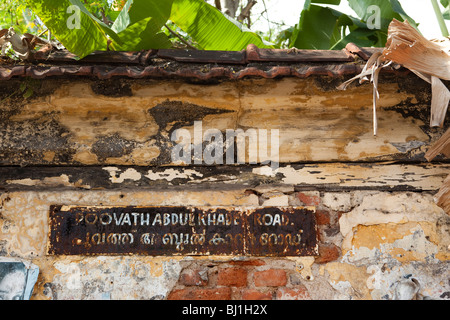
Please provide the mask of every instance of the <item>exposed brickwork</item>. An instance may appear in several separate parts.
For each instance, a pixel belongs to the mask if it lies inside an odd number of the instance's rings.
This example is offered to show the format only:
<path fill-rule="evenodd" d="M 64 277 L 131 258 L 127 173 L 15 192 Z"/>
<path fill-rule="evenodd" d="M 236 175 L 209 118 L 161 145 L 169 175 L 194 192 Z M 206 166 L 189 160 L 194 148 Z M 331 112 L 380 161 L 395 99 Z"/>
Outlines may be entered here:
<path fill-rule="evenodd" d="M 246 289 L 242 294 L 242 299 L 245 300 L 272 300 L 272 296 L 273 296 L 272 292 L 263 292 L 258 290 L 252 289 Z"/>
<path fill-rule="evenodd" d="M 330 214 L 328 211 L 322 210 L 316 210 L 316 221 L 317 225 L 326 225 L 330 224 L 331 219 Z"/>
<path fill-rule="evenodd" d="M 318 206 L 320 203 L 320 197 L 318 196 L 300 192 L 298 195 L 299 200 L 306 206 Z"/>
<path fill-rule="evenodd" d="M 207 284 L 208 282 L 207 274 L 206 270 L 196 269 L 185 269 L 180 275 L 180 281 L 183 285 L 188 286 L 203 286 Z"/>
<path fill-rule="evenodd" d="M 267 286 L 274 287 L 282 286 L 286 285 L 287 281 L 286 271 L 279 269 L 270 269 L 263 271 L 255 272 L 254 276 L 254 280 L 255 286 L 259 287 L 263 287 Z"/>
<path fill-rule="evenodd" d="M 346 79 L 359 74 L 366 61 L 373 52 L 347 46 L 345 50 L 301 52 L 261 50 L 252 45 L 246 51 L 226 53 L 177 50 L 96 53 L 78 62 L 60 50 L 35 55 L 36 63 L 0 64 L 0 78 L 4 79 L 0 95 L 0 154 L 0 230 L 0 256 L 31 262 L 39 267 L 39 276 L 33 291 L 33 299 L 71 300 L 130 299 L 217 299 L 246 300 L 361 299 L 394 300 L 414 283 L 418 289 L 415 299 L 450 299 L 450 260 L 449 239 L 450 217 L 442 209 L 447 207 L 441 197 L 446 191 L 436 194 L 450 171 L 449 152 L 445 152 L 433 163 L 425 163 L 423 153 L 448 129 L 450 113 L 442 128 L 427 128 L 421 120 L 428 119 L 432 88 L 406 69 L 385 68 L 380 78 L 379 136 L 373 138 L 370 85 L 349 87 L 346 92 L 335 89 Z M 286 250 L 300 243 L 285 234 L 316 235 L 311 229 L 287 228 L 293 220 L 258 224 L 258 217 L 253 221 L 269 238 L 258 237 L 239 242 L 237 223 L 205 223 L 197 216 L 198 228 L 189 229 L 192 219 L 170 219 L 165 230 L 129 211 L 133 206 L 199 206 L 232 208 L 266 206 L 284 207 L 313 206 L 316 212 L 304 218 L 315 218 L 318 239 L 317 256 L 285 258 Z M 171 154 L 175 144 L 170 133 L 183 128 L 195 136 L 211 128 L 225 134 L 228 129 L 243 130 L 280 129 L 279 167 L 275 172 L 265 164 L 236 163 L 214 164 L 198 163 L 198 152 L 194 152 L 185 164 L 174 163 Z M 48 250 L 52 205 L 127 207 L 124 219 L 118 210 L 111 223 L 116 231 L 131 232 L 131 236 L 109 237 L 104 219 L 90 225 L 88 233 L 65 243 L 102 252 L 106 244 L 116 251 L 127 250 L 126 241 L 141 245 L 152 254 L 154 245 L 165 245 L 161 255 L 147 255 L 133 250 L 130 254 L 56 255 Z M 238 248 L 243 244 L 261 245 L 260 256 L 251 257 L 210 250 L 189 252 L 190 242 L 202 243 L 203 248 Z M 32 97 L 20 99 L 20 89 L 31 78 L 40 79 Z M 157 237 L 139 237 L 138 224 L 150 232 L 168 231 L 162 243 Z M 263 150 L 249 139 L 245 147 L 245 154 Z M 204 121 L 201 132 L 192 128 L 195 121 Z M 205 159 L 208 149 L 200 142 L 200 148 Z M 239 159 L 236 140 L 233 160 Z M 205 234 L 187 237 L 196 229 Z M 230 151 L 227 145 L 213 151 Z M 249 232 L 250 224 L 245 223 L 243 232 Z M 269 313 L 273 319 L 281 315 Z"/>
<path fill-rule="evenodd" d="M 336 245 L 332 244 L 323 244 L 319 245 L 319 256 L 315 259 L 315 263 L 321 264 L 337 260 L 339 258 L 340 254 L 340 250 Z"/>
<path fill-rule="evenodd" d="M 247 270 L 242 268 L 238 268 L 236 267 L 234 268 L 226 268 L 219 271 L 217 282 L 218 285 L 238 287 L 243 287 L 247 285 Z"/>
<path fill-rule="evenodd" d="M 170 293 L 167 299 L 170 300 L 231 300 L 231 289 L 226 287 L 221 287 L 219 288 L 207 288 L 209 289 L 189 288 L 176 290 Z"/>
<path fill-rule="evenodd" d="M 365 299 L 373 297 L 384 300 L 383 296 L 372 296 L 370 291 L 365 287 L 368 282 L 369 277 L 374 277 L 367 270 L 366 266 L 358 266 L 346 264 L 340 260 L 346 251 L 342 248 L 343 237 L 341 231 L 341 224 L 350 222 L 343 220 L 349 213 L 352 207 L 351 201 L 345 208 L 338 203 L 332 201 L 326 202 L 322 192 L 310 191 L 289 193 L 289 206 L 295 206 L 304 205 L 300 199 L 310 203 L 317 203 L 315 216 L 317 224 L 317 234 L 319 239 L 317 256 L 294 259 L 290 257 L 219 257 L 213 256 L 200 259 L 180 259 L 180 270 L 169 269 L 171 274 L 175 274 L 172 285 L 164 295 L 164 299 L 175 300 L 295 300 L 330 299 L 346 297 L 347 291 L 341 291 L 339 295 L 329 281 L 346 281 L 363 292 L 362 296 L 356 296 L 351 293 L 352 298 Z M 372 240 L 369 233 L 363 237 L 369 226 L 356 230 L 350 245 L 358 244 L 364 248 Z M 388 225 L 389 227 L 375 226 L 371 228 L 383 228 L 392 233 L 391 243 L 404 230 L 409 237 L 410 227 L 401 228 Z M 258 194 L 259 201 L 263 198 L 263 193 Z M 286 194 L 290 191 L 276 191 Z M 328 195 L 329 200 L 335 200 Z M 387 238 L 390 233 L 384 233 Z M 340 211 L 342 207 L 346 212 Z"/>
<path fill-rule="evenodd" d="M 241 266 L 260 266 L 265 265 L 265 262 L 263 260 L 259 259 L 253 259 L 251 260 L 242 260 L 230 261 L 229 263 L 230 265 Z"/>
<path fill-rule="evenodd" d="M 309 279 L 303 277 L 300 273 L 293 268 L 293 264 L 288 260 L 280 259 L 274 260 L 270 258 L 261 258 L 263 259 L 241 260 L 238 267 L 235 265 L 235 261 L 229 261 L 217 262 L 205 261 L 201 264 L 196 263 L 187 267 L 181 271 L 178 283 L 166 298 L 170 300 L 265 300 L 307 300 L 312 299 L 304 283 Z M 267 264 L 280 266 L 280 268 L 271 268 L 267 269 Z"/>
<path fill-rule="evenodd" d="M 263 300 L 300 298 L 307 299 L 307 292 L 303 285 L 303 281 L 305 281 L 294 267 L 292 261 L 285 259 L 262 258 L 260 259 L 248 259 L 240 260 L 237 266 L 235 261 L 227 261 L 219 262 L 206 260 L 201 263 L 196 262 L 186 266 L 180 273 L 178 282 L 166 299 L 177 300 L 229 299 L 234 300 Z M 277 291 L 282 288 L 290 289 L 295 291 Z M 275 268 L 268 268 L 268 263 Z"/>
<path fill-rule="evenodd" d="M 169 295 L 167 299 L 220 299 L 243 300 L 307 300 L 312 298 L 305 285 L 311 279 L 309 275 L 300 273 L 293 261 L 283 257 L 274 258 L 268 257 L 243 257 L 226 259 L 218 261 L 206 260 L 185 266 L 181 273 L 177 284 Z M 295 206 L 304 205 L 316 207 L 317 234 L 319 241 L 318 251 L 319 255 L 315 257 L 314 263 L 324 265 L 330 262 L 337 261 L 342 255 L 340 247 L 335 242 L 340 237 L 339 218 L 342 213 L 326 207 L 318 191 L 306 191 L 290 194 L 289 205 Z M 254 194 L 247 190 L 247 194 Z"/>

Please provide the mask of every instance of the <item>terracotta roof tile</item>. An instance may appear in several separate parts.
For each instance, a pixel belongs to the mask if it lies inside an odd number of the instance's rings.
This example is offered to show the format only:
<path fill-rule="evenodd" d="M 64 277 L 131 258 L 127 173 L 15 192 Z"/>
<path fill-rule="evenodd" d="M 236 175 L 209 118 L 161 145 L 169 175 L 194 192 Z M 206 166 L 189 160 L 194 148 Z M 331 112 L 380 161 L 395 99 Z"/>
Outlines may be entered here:
<path fill-rule="evenodd" d="M 10 65 L 0 64 L 0 81 L 18 77 L 29 77 L 37 79 L 60 76 L 91 76 L 100 79 L 108 79 L 114 77 L 147 78 L 189 78 L 201 80 L 207 80 L 219 78 L 232 79 L 239 79 L 249 76 L 255 77 L 270 78 L 289 76 L 304 78 L 313 75 L 325 75 L 333 77 L 353 74 L 360 72 L 362 63 L 377 49 L 363 48 L 350 44 L 343 50 L 339 51 L 317 50 L 305 50 L 259 49 L 253 45 L 249 45 L 246 50 L 238 51 L 205 51 L 169 49 L 165 50 L 145 50 L 137 52 L 95 52 L 81 60 L 77 60 L 74 55 L 66 51 L 49 52 L 44 49 L 34 54 L 32 63 L 17 65 Z"/>

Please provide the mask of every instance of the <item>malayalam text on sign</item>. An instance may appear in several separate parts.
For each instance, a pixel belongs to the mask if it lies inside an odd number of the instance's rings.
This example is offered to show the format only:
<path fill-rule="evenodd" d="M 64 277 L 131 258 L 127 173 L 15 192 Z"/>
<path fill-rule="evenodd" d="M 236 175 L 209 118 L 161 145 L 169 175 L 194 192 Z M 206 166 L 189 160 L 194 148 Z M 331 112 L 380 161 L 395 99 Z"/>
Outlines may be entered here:
<path fill-rule="evenodd" d="M 58 255 L 138 254 L 143 255 L 237 255 L 260 256 L 304 256 L 317 255 L 317 237 L 314 207 L 224 207 L 146 206 L 67 206 L 55 205 L 50 207 L 50 228 L 48 253 Z"/>

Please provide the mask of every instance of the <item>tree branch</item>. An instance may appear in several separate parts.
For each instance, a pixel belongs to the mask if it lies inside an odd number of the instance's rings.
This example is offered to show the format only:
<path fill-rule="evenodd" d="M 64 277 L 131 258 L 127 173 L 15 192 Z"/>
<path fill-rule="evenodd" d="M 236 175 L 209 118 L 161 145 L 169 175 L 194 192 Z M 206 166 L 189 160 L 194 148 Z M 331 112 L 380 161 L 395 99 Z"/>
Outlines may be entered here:
<path fill-rule="evenodd" d="M 169 32 L 175 36 L 184 44 L 191 49 L 195 50 L 199 50 L 198 49 L 190 44 L 177 33 L 170 28 L 167 24 L 163 25 L 168 29 Z"/>
<path fill-rule="evenodd" d="M 269 40 L 271 39 L 272 35 L 272 29 L 270 24 L 271 24 L 268 13 L 267 7 L 265 1 L 266 0 L 262 0 L 265 10 L 267 22 L 268 22 L 269 34 Z"/>
<path fill-rule="evenodd" d="M 250 16 L 250 12 L 252 8 L 257 2 L 258 1 L 253 0 L 249 0 L 246 6 L 242 9 L 240 14 L 237 18 L 238 21 L 242 21 L 246 18 L 249 18 Z"/>
<path fill-rule="evenodd" d="M 214 1 L 215 3 L 215 7 L 220 11 L 222 11 L 221 3 L 220 0 L 216 0 Z"/>

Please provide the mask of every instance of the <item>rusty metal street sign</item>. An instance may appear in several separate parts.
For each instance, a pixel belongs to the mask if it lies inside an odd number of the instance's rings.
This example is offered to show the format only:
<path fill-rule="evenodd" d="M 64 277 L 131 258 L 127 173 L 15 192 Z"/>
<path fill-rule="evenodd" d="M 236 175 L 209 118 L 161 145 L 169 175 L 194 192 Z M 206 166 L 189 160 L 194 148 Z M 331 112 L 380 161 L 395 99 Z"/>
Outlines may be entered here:
<path fill-rule="evenodd" d="M 48 253 L 54 255 L 89 255 L 112 254 L 165 255 L 236 255 L 259 256 L 304 256 L 317 255 L 317 237 L 314 207 L 195 207 L 173 206 L 154 207 L 136 206 L 67 206 L 55 205 L 50 207 L 50 227 Z"/>

